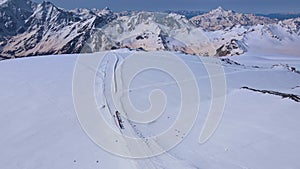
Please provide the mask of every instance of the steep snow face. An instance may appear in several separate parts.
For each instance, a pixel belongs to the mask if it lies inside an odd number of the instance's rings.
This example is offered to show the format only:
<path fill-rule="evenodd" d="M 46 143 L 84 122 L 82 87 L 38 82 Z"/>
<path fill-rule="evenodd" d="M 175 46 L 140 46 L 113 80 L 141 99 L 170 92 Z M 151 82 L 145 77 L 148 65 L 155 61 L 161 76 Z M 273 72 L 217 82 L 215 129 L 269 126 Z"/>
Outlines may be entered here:
<path fill-rule="evenodd" d="M 261 55 L 249 54 L 238 56 L 220 58 L 224 69 L 227 83 L 227 94 L 226 105 L 222 119 L 216 131 L 208 141 L 203 144 L 199 144 L 199 135 L 211 105 L 211 83 L 203 64 L 204 60 L 213 66 L 218 66 L 217 58 L 205 57 L 201 60 L 195 56 L 175 53 L 191 70 L 196 77 L 201 98 L 199 114 L 190 133 L 184 133 L 179 130 L 174 130 L 174 137 L 182 138 L 182 142 L 171 150 L 159 156 L 139 160 L 118 157 L 98 147 L 88 136 L 81 127 L 75 111 L 72 95 L 72 79 L 75 65 L 78 55 L 68 55 L 50 56 L 0 61 L 0 87 L 1 91 L 0 100 L 0 168 L 10 169 L 29 168 L 53 168 L 57 169 L 76 168 L 143 169 L 231 169 L 250 168 L 259 169 L 274 168 L 278 169 L 299 168 L 300 164 L 298 156 L 300 148 L 299 102 L 284 95 L 300 95 L 300 80 L 299 76 L 300 64 L 300 58 L 286 55 Z M 106 53 L 106 57 L 99 65 L 95 82 L 95 97 L 101 104 L 105 105 L 101 114 L 109 125 L 125 138 L 129 132 L 134 131 L 131 136 L 147 142 L 147 137 L 157 135 L 169 128 L 178 117 L 180 108 L 180 90 L 177 85 L 185 82 L 177 78 L 177 82 L 162 71 L 146 70 L 137 75 L 132 82 L 130 96 L 133 105 L 142 110 L 146 110 L 150 106 L 149 95 L 154 89 L 162 90 L 167 96 L 166 109 L 158 119 L 150 123 L 136 123 L 121 117 L 126 124 L 123 130 L 115 123 L 114 109 L 109 110 L 106 106 L 115 104 L 108 99 L 110 90 L 104 90 L 109 88 L 112 82 L 112 78 L 115 74 L 114 70 L 121 67 L 126 59 L 132 54 L 143 54 L 143 52 L 116 51 Z M 82 71 L 91 71 L 91 66 L 82 62 L 83 67 Z M 87 59 L 104 53 L 95 53 L 82 55 Z M 173 66 L 173 59 L 165 60 L 164 65 Z M 157 59 L 158 64 L 162 60 Z"/>
<path fill-rule="evenodd" d="M 195 25 L 203 28 L 210 31 L 220 30 L 237 25 L 247 26 L 251 26 L 261 24 L 267 24 L 274 23 L 277 21 L 266 17 L 258 16 L 256 16 L 252 14 L 242 14 L 229 10 L 224 10 L 223 8 L 219 7 L 217 9 L 213 10 L 208 13 L 191 18 L 190 21 Z"/>
<path fill-rule="evenodd" d="M 72 11 L 68 11 L 57 7 L 49 2 L 44 2 L 39 4 L 34 12 L 26 21 L 27 30 L 23 33 L 13 37 L 8 41 L 8 45 L 3 48 L 2 55 L 9 57 L 11 56 L 16 57 L 34 55 L 56 54 L 61 53 L 78 53 L 81 49 L 86 40 L 90 37 L 94 28 L 100 27 L 104 25 L 108 22 L 114 17 L 112 13 L 105 10 L 101 15 L 99 10 L 99 15 L 92 12 L 88 10 L 80 10 L 76 13 Z"/>

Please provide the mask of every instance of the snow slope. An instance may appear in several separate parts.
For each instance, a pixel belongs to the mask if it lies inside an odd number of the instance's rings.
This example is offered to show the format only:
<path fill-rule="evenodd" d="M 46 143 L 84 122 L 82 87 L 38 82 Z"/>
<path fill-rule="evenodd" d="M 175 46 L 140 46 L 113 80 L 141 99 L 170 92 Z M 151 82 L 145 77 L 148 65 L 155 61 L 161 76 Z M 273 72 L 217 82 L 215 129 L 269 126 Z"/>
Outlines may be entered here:
<path fill-rule="evenodd" d="M 211 85 L 202 61 L 195 56 L 173 53 L 181 58 L 188 66 L 196 77 L 201 99 L 200 110 L 194 126 L 189 134 L 176 131 L 176 137 L 182 137 L 182 143 L 166 153 L 159 156 L 146 159 L 135 160 L 118 157 L 101 149 L 90 139 L 81 127 L 74 109 L 72 94 L 72 80 L 75 63 L 79 55 L 63 55 L 28 58 L 0 61 L 0 68 L 0 108 L 0 168 L 10 169 L 25 168 L 33 169 L 38 168 L 54 168 L 58 169 L 73 168 L 139 168 L 189 169 L 194 168 L 217 169 L 228 168 L 232 169 L 249 168 L 261 169 L 272 168 L 283 169 L 300 167 L 300 163 L 298 159 L 300 150 L 299 102 L 281 96 L 252 91 L 241 87 L 247 87 L 259 90 L 275 91 L 281 93 L 300 95 L 300 73 L 300 56 L 274 55 L 259 55 L 251 53 L 238 57 L 220 58 L 225 72 L 227 84 L 227 97 L 223 117 L 215 133 L 205 144 L 198 144 L 199 136 L 211 104 Z M 178 115 L 177 111 L 180 100 L 179 88 L 171 77 L 160 71 L 148 70 L 139 75 L 132 81 L 131 90 L 131 100 L 136 107 L 143 110 L 149 106 L 148 95 L 151 90 L 158 88 L 165 92 L 168 102 L 164 113 L 160 118 L 149 124 L 140 124 L 124 120 L 125 128 L 121 133 L 128 134 L 143 138 L 162 132 L 172 124 Z M 134 53 L 143 55 L 143 52 L 135 52 L 124 50 L 109 51 L 99 69 L 95 84 L 96 97 L 100 104 L 112 104 L 108 97 L 109 93 L 103 92 L 103 85 L 107 87 L 111 82 L 115 67 L 121 66 L 124 60 Z M 114 121 L 113 112 L 106 111 L 103 115 L 109 125 L 118 130 L 118 126 Z M 217 64 L 216 58 L 201 58 L 212 64 Z M 84 54 L 83 57 L 94 57 L 102 53 Z M 85 65 L 88 71 L 90 65 Z"/>

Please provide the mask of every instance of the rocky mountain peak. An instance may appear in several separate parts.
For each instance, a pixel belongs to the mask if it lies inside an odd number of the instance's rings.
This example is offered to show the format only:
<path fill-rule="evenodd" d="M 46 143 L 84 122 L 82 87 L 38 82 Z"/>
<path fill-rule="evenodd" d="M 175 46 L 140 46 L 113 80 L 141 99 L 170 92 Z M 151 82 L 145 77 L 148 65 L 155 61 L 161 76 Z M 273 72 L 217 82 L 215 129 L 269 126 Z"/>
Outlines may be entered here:
<path fill-rule="evenodd" d="M 245 14 L 237 13 L 231 10 L 225 10 L 221 7 L 218 7 L 218 8 L 211 11 L 202 15 L 199 15 L 192 18 L 190 20 L 195 26 L 204 28 L 205 29 L 211 31 L 219 30 L 227 28 L 230 28 L 237 25 L 246 26 L 251 26 L 261 24 L 267 24 L 274 23 L 277 21 L 266 17 L 256 16 L 252 14 Z"/>
<path fill-rule="evenodd" d="M 220 6 L 218 7 L 217 8 L 210 11 L 209 13 L 215 14 L 216 13 L 223 13 L 227 11 L 225 10 Z"/>

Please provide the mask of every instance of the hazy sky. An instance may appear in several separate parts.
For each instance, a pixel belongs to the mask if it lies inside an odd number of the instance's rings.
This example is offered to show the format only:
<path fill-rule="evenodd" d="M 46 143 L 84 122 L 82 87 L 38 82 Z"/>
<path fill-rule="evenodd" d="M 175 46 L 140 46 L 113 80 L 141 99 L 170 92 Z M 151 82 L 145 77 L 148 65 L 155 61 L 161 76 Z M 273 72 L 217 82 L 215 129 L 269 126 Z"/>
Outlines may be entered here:
<path fill-rule="evenodd" d="M 78 8 L 103 8 L 107 6 L 114 11 L 133 10 L 163 11 L 168 10 L 177 10 L 181 9 L 188 10 L 193 10 L 208 11 L 217 7 L 221 6 L 226 9 L 230 9 L 238 12 L 259 13 L 268 13 L 285 12 L 300 13 L 300 0 L 49 0 L 58 6 L 69 9 Z M 43 0 L 33 0 L 37 2 L 41 2 Z"/>

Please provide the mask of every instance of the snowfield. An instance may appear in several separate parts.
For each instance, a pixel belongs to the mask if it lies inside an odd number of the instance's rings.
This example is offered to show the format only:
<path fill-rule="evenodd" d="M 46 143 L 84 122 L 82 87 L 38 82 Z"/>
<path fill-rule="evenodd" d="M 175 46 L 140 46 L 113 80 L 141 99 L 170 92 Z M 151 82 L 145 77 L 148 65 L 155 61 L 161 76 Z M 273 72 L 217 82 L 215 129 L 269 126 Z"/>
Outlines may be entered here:
<path fill-rule="evenodd" d="M 300 115 L 300 58 L 296 53 L 282 54 L 257 54 L 250 49 L 248 53 L 241 56 L 224 57 L 220 58 L 210 57 L 204 57 L 200 59 L 196 56 L 177 53 L 171 53 L 181 58 L 195 76 L 201 99 L 199 112 L 192 129 L 189 133 L 174 131 L 174 137 L 182 138 L 182 142 L 169 151 L 161 155 L 145 159 L 129 159 L 116 156 L 102 149 L 91 140 L 82 128 L 76 114 L 73 101 L 72 84 L 74 68 L 78 57 L 92 57 L 103 53 L 64 55 L 34 57 L 0 61 L 0 150 L 0 168 L 7 169 L 38 169 L 45 168 L 64 169 L 68 168 L 83 169 L 107 168 L 122 169 L 145 169 L 149 168 L 164 169 L 285 169 L 295 169 L 300 168 L 299 156 L 300 152 L 300 127 L 299 123 Z M 147 70 L 140 74 L 132 81 L 130 92 L 130 98 L 132 102 L 138 109 L 145 110 L 150 106 L 148 96 L 152 90 L 159 89 L 165 92 L 167 102 L 164 112 L 156 121 L 146 124 L 140 124 L 123 119 L 124 129 L 120 129 L 116 122 L 113 108 L 109 111 L 108 106 L 112 104 L 107 92 L 114 72 L 114 68 L 122 66 L 123 61 L 135 54 L 145 54 L 141 51 L 116 50 L 108 52 L 98 68 L 98 73 L 95 80 L 95 96 L 99 105 L 106 110 L 103 116 L 112 129 L 126 135 L 133 135 L 145 140 L 149 137 L 165 131 L 177 119 L 180 102 L 180 93 L 176 82 L 164 72 L 157 70 Z M 203 144 L 199 144 L 199 136 L 211 105 L 211 86 L 209 77 L 203 63 L 203 59 L 212 64 L 219 64 L 215 60 L 220 60 L 225 73 L 226 81 L 226 99 L 224 113 L 217 129 L 210 139 Z M 171 66 L 172 60 L 165 63 Z M 90 65 L 85 65 L 88 71 Z"/>

